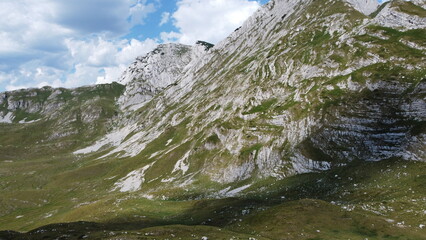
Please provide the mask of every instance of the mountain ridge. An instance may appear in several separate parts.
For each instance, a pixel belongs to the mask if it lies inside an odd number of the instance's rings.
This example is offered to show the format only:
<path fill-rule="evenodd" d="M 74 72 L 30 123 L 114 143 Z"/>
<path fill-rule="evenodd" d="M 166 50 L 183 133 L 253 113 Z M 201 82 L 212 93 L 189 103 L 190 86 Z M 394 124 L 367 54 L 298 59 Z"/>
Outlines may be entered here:
<path fill-rule="evenodd" d="M 384 171 L 388 165 L 400 170 L 401 160 L 414 160 L 410 165 L 420 165 L 426 156 L 426 104 L 424 20 L 426 10 L 420 6 L 421 2 L 390 1 L 376 11 L 366 2 L 365 9 L 355 10 L 353 1 L 310 1 L 276 0 L 268 3 L 225 39 L 212 47 L 201 43 L 191 46 L 175 44 L 161 45 L 147 56 L 138 58 L 123 74 L 121 81 L 125 86 L 117 83 L 79 88 L 74 90 L 58 89 L 30 90 L 19 100 L 21 91 L 2 93 L 0 103 L 3 118 L 14 123 L 0 125 L 0 130 L 13 136 L 13 141 L 0 137 L 2 166 L 13 166 L 17 169 L 31 157 L 51 169 L 62 169 L 52 175 L 36 168 L 34 174 L 45 173 L 46 177 L 34 182 L 36 188 L 45 191 L 59 190 L 58 198 L 49 201 L 65 203 L 61 211 L 44 203 L 36 203 L 49 210 L 57 221 L 93 220 L 104 214 L 93 209 L 112 208 L 111 216 L 122 217 L 119 205 L 140 201 L 150 206 L 148 199 L 159 201 L 190 200 L 241 198 L 258 194 L 267 198 L 275 186 L 283 192 L 276 202 L 284 201 L 291 194 L 328 201 L 334 190 L 331 186 L 339 184 L 340 171 L 349 174 L 352 165 L 360 173 L 363 166 L 378 166 Z M 50 128 L 46 135 L 32 137 L 23 144 L 25 154 L 16 156 L 11 146 L 24 140 L 27 135 L 20 135 L 28 129 L 35 131 L 43 125 L 57 126 L 60 132 Z M 3 191 L 12 195 L 10 188 L 18 181 L 23 187 L 22 191 L 37 191 L 24 180 L 17 180 L 5 176 Z M 358 203 L 348 200 L 341 204 L 354 204 L 370 214 L 381 207 L 364 199 Z M 51 100 L 61 104 L 50 107 L 46 118 L 39 110 Z M 12 219 L 15 207 L 4 206 L 3 217 Z M 24 110 L 19 118 L 9 116 L 10 109 Z M 301 201 L 296 204 L 322 206 L 323 202 Z M 352 184 L 349 180 L 350 191 L 360 194 L 352 185 L 366 183 L 361 181 Z M 373 206 L 371 211 L 366 210 L 364 200 Z M 84 211 L 95 212 L 90 217 L 83 215 Z M 50 218 L 43 218 L 42 223 L 51 223 Z M 45 158 L 46 149 L 54 156 Z M 27 226 L 38 225 L 21 220 Z M 21 108 L 33 104 L 41 107 Z M 48 134 L 56 137 L 46 141 Z M 324 180 L 331 185 L 320 185 Z M 46 148 L 39 147 L 40 140 Z M 71 200 L 61 199 L 69 195 Z"/>
<path fill-rule="evenodd" d="M 228 53 L 224 52 L 225 48 L 230 54 L 237 50 L 236 45 L 240 49 L 245 49 L 238 58 L 243 60 L 229 59 L 232 67 L 232 61 L 246 61 L 250 60 L 250 56 L 258 54 L 258 52 L 250 52 L 253 47 L 251 42 L 245 42 L 249 39 L 246 35 L 255 34 L 246 29 L 253 29 L 252 26 L 260 23 L 260 28 L 268 29 L 267 33 L 273 32 L 271 26 L 275 27 L 279 26 L 285 31 L 270 35 L 272 39 L 252 39 L 254 40 L 268 43 L 283 42 L 273 36 L 288 36 L 292 38 L 301 36 L 306 29 L 302 29 L 302 26 L 307 27 L 307 25 L 299 22 L 309 22 L 311 17 L 309 12 L 310 6 L 317 4 L 310 1 L 281 1 L 277 8 L 275 5 L 276 1 L 272 1 L 252 16 L 242 27 L 238 29 L 226 39 L 207 51 L 206 53 L 201 44 L 194 47 L 173 44 L 161 45 L 157 49 L 150 53 L 145 57 L 140 58 L 128 68 L 121 78 L 120 82 L 127 84 L 124 94 L 119 98 L 118 103 L 122 112 L 126 115 L 126 108 L 130 107 L 131 110 L 135 111 L 139 109 L 149 102 L 156 95 L 164 95 L 163 99 L 169 98 L 168 102 L 181 102 L 182 96 L 192 91 L 194 82 L 192 79 L 194 78 L 193 72 L 199 71 L 204 68 L 205 69 L 204 65 L 209 62 L 216 62 L 221 63 L 217 59 L 219 55 L 227 56 Z M 329 78 L 348 75 L 348 73 L 355 72 L 359 69 L 382 62 L 386 62 L 377 57 L 364 59 L 357 61 L 358 66 L 352 64 L 350 68 L 339 70 L 336 69 L 332 62 L 326 62 L 323 66 L 307 64 L 298 64 L 292 59 L 283 63 L 289 66 L 285 73 L 280 76 L 284 83 L 296 86 L 300 85 L 296 79 L 310 79 L 325 76 Z M 139 143 L 138 137 L 147 133 L 141 132 L 138 121 L 134 119 L 123 123 L 127 126 L 112 133 L 102 140 L 94 145 L 74 152 L 75 154 L 84 153 L 89 153 L 101 149 L 104 145 L 111 144 L 118 147 L 118 148 L 103 156 L 110 156 L 130 148 L 131 153 L 124 154 L 123 156 L 136 156 L 144 149 L 146 144 Z M 292 158 L 293 168 L 298 169 L 296 172 L 305 172 L 311 170 L 322 169 L 330 167 L 330 163 L 322 161 L 313 161 L 296 152 Z M 300 143 L 310 133 L 302 130 L 304 128 L 309 131 L 310 125 L 318 125 L 317 120 L 307 118 L 301 120 L 308 120 L 300 127 L 293 126 L 288 141 L 293 144 Z M 297 14 L 297 11 L 307 12 L 305 19 L 301 18 L 297 18 L 298 23 L 290 19 L 286 24 L 290 26 L 293 24 L 299 26 L 294 33 L 288 35 L 287 28 L 282 27 L 280 21 L 284 20 L 292 15 Z M 345 24 L 335 25 L 337 18 L 341 15 L 332 13 L 333 18 L 328 19 L 319 25 L 323 26 L 328 24 L 332 28 L 324 33 L 330 35 L 345 31 L 341 27 Z M 375 24 L 382 21 L 376 18 L 382 19 L 386 18 L 389 14 L 390 9 L 397 7 L 403 2 L 395 1 L 385 6 L 371 22 Z M 226 140 L 226 136 L 215 130 L 211 134 L 218 136 L 221 142 L 226 142 L 235 146 L 227 147 L 231 154 L 238 154 L 243 147 L 234 145 L 239 140 Z M 355 28 L 351 31 L 356 33 L 369 24 L 364 21 L 369 17 L 359 15 L 355 12 L 351 12 L 350 16 L 355 18 Z M 350 75 L 348 83 L 339 83 L 341 86 L 327 86 L 327 91 L 333 92 L 333 89 L 348 88 L 358 92 L 360 85 L 352 81 Z M 272 99 L 268 99 L 270 93 L 258 93 L 259 95 L 254 97 L 255 101 L 249 104 L 261 106 L 263 101 L 275 101 Z M 253 110 L 243 111 L 239 117 L 243 119 L 251 118 L 258 111 L 254 105 Z M 161 135 L 161 128 L 157 121 L 157 127 L 151 127 L 150 130 L 155 129 L 149 136 L 148 141 Z M 310 100 L 300 98 L 300 87 L 296 87 L 296 93 L 291 101 L 294 105 L 298 102 Z M 268 78 L 275 78 L 270 74 L 278 74 L 270 72 L 259 72 L 260 76 L 247 75 L 251 78 L 255 77 Z M 244 170 L 240 169 L 241 173 L 229 173 L 229 175 L 240 176 L 235 179 L 243 178 L 248 167 L 253 170 L 253 166 L 246 166 Z M 362 5 L 357 5 L 350 1 L 330 1 L 330 6 L 337 5 L 341 3 L 347 2 L 358 9 Z M 342 42 L 352 41 L 344 33 L 339 36 L 338 45 L 342 46 Z M 281 115 L 278 115 L 271 121 L 280 125 L 289 120 L 284 120 Z M 177 125 L 184 119 L 178 120 L 176 114 L 173 119 L 169 119 L 166 121 L 172 121 L 172 127 Z M 370 90 L 374 90 L 380 87 L 380 83 L 367 83 Z M 412 28 L 412 24 L 407 24 L 403 21 L 399 21 L 400 26 L 408 30 Z M 245 71 L 254 72 L 250 69 L 256 69 L 258 65 L 250 65 L 249 61 Z M 375 1 L 367 1 L 364 7 L 379 6 L 371 3 Z M 269 162 L 277 162 L 281 154 L 277 153 L 272 153 L 276 159 Z M 247 98 L 238 100 L 234 98 L 232 101 L 234 105 L 239 101 L 248 102 Z M 135 130 L 140 132 L 133 135 L 131 139 L 124 139 Z M 276 71 L 275 66 L 268 64 L 269 71 Z M 300 122 L 291 120 L 286 124 L 300 124 Z M 334 72 L 332 71 L 327 73 L 325 69 L 330 68 L 334 68 Z M 163 121 L 167 119 L 167 113 L 162 115 Z M 265 11 L 273 11 L 270 16 L 265 13 Z M 268 169 L 277 167 L 266 164 Z M 260 152 L 260 156 L 272 154 Z M 138 116 L 130 114 L 130 120 L 133 117 L 139 118 Z M 230 104 L 232 99 L 228 99 L 225 104 Z M 263 169 L 259 172 L 267 172 L 271 170 Z M 420 107 L 419 112 L 422 112 L 421 104 L 415 105 Z M 209 76 L 200 76 L 204 79 L 209 79 Z M 160 107 L 160 113 L 166 104 Z M 331 7 L 329 7 L 330 11 L 336 11 Z M 239 90 L 244 92 L 242 85 Z M 333 24 L 325 23 L 331 20 Z M 293 74 L 295 73 L 302 73 L 298 76 Z M 271 49 L 271 46 L 266 45 L 265 47 Z M 215 68 L 220 67 L 212 63 Z M 279 145 L 284 144 L 281 139 Z M 400 11 L 393 10 L 393 12 L 399 13 Z M 391 14 L 393 17 L 399 14 Z M 266 157 L 266 163 L 270 160 Z M 406 5 L 412 4 L 410 3 L 403 3 Z M 328 37 L 326 35 L 317 37 Z M 372 13 L 371 8 L 368 13 Z M 170 65 L 175 66 L 170 69 Z M 157 104 L 156 111 L 159 110 Z M 260 165 L 265 164 L 260 161 Z M 261 15 L 264 19 L 260 20 Z M 242 107 L 241 102 L 238 106 Z M 278 63 L 275 59 L 275 65 Z M 164 64 L 160 65 L 163 60 Z M 256 150 L 257 154 L 260 149 Z M 263 35 L 268 37 L 268 34 Z M 204 60 L 199 60 L 204 57 Z M 185 104 L 192 104 L 188 102 Z M 285 121 L 281 123 L 278 121 Z"/>

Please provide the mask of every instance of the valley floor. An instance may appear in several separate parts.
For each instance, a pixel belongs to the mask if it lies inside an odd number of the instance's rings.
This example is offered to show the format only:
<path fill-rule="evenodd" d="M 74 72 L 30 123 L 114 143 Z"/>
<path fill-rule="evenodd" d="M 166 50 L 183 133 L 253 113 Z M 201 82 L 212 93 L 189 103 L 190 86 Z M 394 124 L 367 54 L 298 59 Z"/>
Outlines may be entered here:
<path fill-rule="evenodd" d="M 253 186 L 240 198 L 184 200 L 150 200 L 132 197 L 122 197 L 118 203 L 109 199 L 93 203 L 87 203 L 87 207 L 81 209 L 80 214 L 74 210 L 72 219 L 77 222 L 57 223 L 43 226 L 24 233 L 9 231 L 0 232 L 0 239 L 259 239 L 417 239 L 426 239 L 426 163 L 395 160 L 387 160 L 379 162 L 356 162 L 324 172 L 299 175 L 282 180 L 266 179 Z M 31 218 L 17 218 L 14 212 L 0 218 L 0 229 L 25 230 L 29 226 L 33 226 L 41 223 L 28 224 Z M 34 216 L 45 210 L 35 208 L 17 209 L 24 216 Z M 107 216 L 107 208 L 118 210 L 113 218 Z M 60 222 L 60 218 L 52 218 L 52 222 Z"/>

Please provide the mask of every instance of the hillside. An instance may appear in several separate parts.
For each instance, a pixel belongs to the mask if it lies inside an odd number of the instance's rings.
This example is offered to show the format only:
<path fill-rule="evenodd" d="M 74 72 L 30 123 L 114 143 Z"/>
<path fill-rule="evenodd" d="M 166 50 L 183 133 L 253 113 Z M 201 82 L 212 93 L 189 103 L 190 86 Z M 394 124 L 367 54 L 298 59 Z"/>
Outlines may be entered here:
<path fill-rule="evenodd" d="M 359 239 L 424 239 L 426 235 L 425 194 L 426 122 L 426 13 L 424 1 L 390 1 L 379 6 L 375 0 L 327 0 L 323 1 L 271 0 L 228 37 L 216 45 L 200 41 L 193 46 L 174 44 L 161 45 L 149 54 L 137 58 L 116 83 L 70 89 L 40 88 L 0 93 L 0 230 L 28 231 L 48 224 L 52 224 L 21 235 L 15 232 L 0 232 L 0 239 L 20 239 L 27 236 L 36 239 L 60 237 L 76 239 L 87 235 L 94 239 L 163 239 L 167 238 L 200 239 L 204 236 L 214 239 Z"/>

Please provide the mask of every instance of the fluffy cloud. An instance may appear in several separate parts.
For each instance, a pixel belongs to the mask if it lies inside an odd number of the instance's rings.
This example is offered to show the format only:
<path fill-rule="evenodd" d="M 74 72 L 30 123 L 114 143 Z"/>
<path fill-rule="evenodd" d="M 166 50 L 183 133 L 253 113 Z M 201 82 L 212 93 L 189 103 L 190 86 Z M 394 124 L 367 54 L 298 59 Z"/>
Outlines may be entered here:
<path fill-rule="evenodd" d="M 2 0 L 0 3 L 0 14 L 4 20 L 0 22 L 0 38 L 2 45 L 0 48 L 0 55 L 22 53 L 30 54 L 34 52 L 55 52 L 60 50 L 64 50 L 64 38 L 71 37 L 85 37 L 96 34 L 109 36 L 111 35 L 118 36 L 127 32 L 132 26 L 143 23 L 148 14 L 155 10 L 154 5 L 144 0 L 41 0 L 34 1 L 30 0 Z"/>
<path fill-rule="evenodd" d="M 4 21 L 0 21 L 0 40 L 2 43 L 0 49 L 1 70 L 5 70 L 17 67 L 20 62 L 24 63 L 40 57 L 45 53 L 50 53 L 59 51 L 65 48 L 62 41 L 63 37 L 69 35 L 72 31 L 53 22 L 48 21 L 53 13 L 52 5 L 47 0 L 33 1 L 24 1 L 26 0 L 16 1 L 5 0 L 0 3 L 0 13 Z M 13 61 L 7 61 L 11 59 Z"/>
<path fill-rule="evenodd" d="M 261 6 L 258 1 L 240 0 L 179 0 L 177 4 L 178 8 L 176 12 L 174 12 L 172 16 L 174 23 L 179 32 L 162 33 L 162 39 L 166 41 L 171 41 L 176 40 L 179 42 L 186 44 L 193 44 L 198 40 L 202 40 L 214 43 L 216 43 L 224 38 L 240 25 Z"/>
<path fill-rule="evenodd" d="M 133 26 L 143 23 L 147 16 L 156 10 L 154 4 L 145 0 L 36 0 L 1 0 L 0 5 L 0 12 L 3 20 L 0 24 L 0 91 L 26 87 L 37 87 L 45 85 L 73 87 L 85 84 L 93 84 L 96 80 L 101 78 L 109 82 L 116 80 L 117 74 L 115 69 L 120 69 L 120 66 L 128 65 L 136 56 L 143 54 L 152 49 L 158 44 L 155 40 L 149 39 L 143 41 L 133 40 L 119 40 L 122 35 L 128 33 Z"/>
<path fill-rule="evenodd" d="M 103 74 L 97 77 L 97 84 L 103 83 L 107 83 L 115 81 L 118 79 L 131 62 L 135 60 L 137 56 L 139 56 L 152 50 L 158 45 L 157 41 L 152 39 L 147 39 L 143 41 L 140 41 L 133 39 L 130 41 L 122 41 L 121 44 L 120 50 L 115 52 L 115 54 L 109 57 L 115 60 L 114 64 L 103 68 Z"/>
<path fill-rule="evenodd" d="M 65 39 L 67 50 L 66 55 L 62 57 L 67 67 L 63 68 L 72 70 L 62 70 L 57 68 L 46 66 L 39 60 L 31 61 L 21 65 L 19 68 L 9 73 L 0 73 L 0 84 L 4 82 L 8 83 L 5 88 L 8 90 L 30 87 L 40 87 L 48 85 L 54 87 L 77 87 L 82 85 L 98 83 L 109 83 L 117 80 L 125 69 L 137 56 L 145 54 L 155 48 L 158 44 L 156 40 L 148 39 L 141 41 L 133 39 L 129 40 L 108 41 L 102 38 L 90 39 L 86 41 L 81 40 Z"/>
<path fill-rule="evenodd" d="M 146 0 L 137 0 L 135 5 L 134 3 L 130 9 L 130 20 L 131 25 L 143 24 L 144 23 L 144 19 L 148 17 L 148 13 L 149 14 L 155 11 L 155 7 L 154 4 L 150 3 L 148 4 Z"/>

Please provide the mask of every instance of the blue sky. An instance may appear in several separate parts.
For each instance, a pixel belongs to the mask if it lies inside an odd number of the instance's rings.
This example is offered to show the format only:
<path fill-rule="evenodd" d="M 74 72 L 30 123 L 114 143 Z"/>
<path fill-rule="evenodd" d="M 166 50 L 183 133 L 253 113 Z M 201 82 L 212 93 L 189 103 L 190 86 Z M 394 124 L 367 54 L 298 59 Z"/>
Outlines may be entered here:
<path fill-rule="evenodd" d="M 255 11 L 269 0 L 0 0 L 0 13 L 2 17 L 0 25 L 0 91 L 31 87 L 51 86 L 56 87 L 74 87 L 90 84 L 111 82 L 117 80 L 125 68 L 137 57 L 150 51 L 159 44 L 169 42 L 178 42 L 186 44 L 194 44 L 197 39 L 216 43 L 224 38 L 236 28 Z"/>

